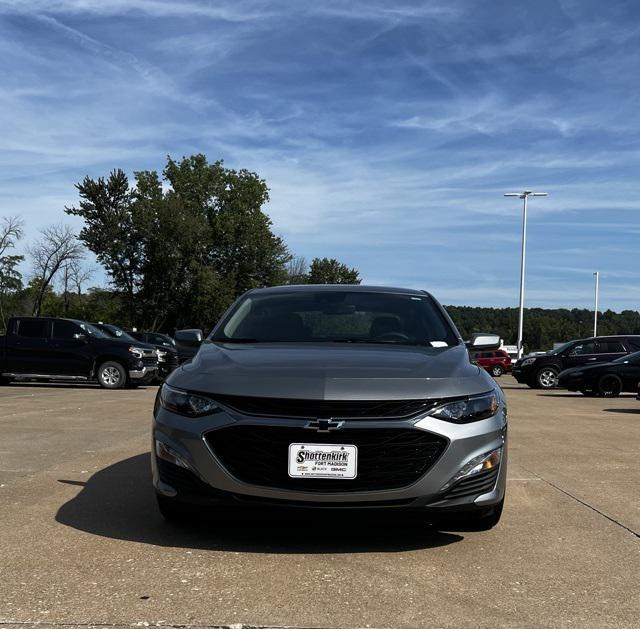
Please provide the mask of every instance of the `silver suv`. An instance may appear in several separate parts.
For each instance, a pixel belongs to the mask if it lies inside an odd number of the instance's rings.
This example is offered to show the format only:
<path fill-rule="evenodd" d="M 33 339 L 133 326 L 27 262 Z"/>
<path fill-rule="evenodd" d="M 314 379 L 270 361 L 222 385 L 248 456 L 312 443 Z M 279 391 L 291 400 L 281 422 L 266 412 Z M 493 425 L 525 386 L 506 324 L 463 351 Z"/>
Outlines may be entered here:
<path fill-rule="evenodd" d="M 303 285 L 251 290 L 236 301 L 202 345 L 194 358 L 172 373 L 159 391 L 154 412 L 152 464 L 154 485 L 162 515 L 171 520 L 188 518 L 194 506 L 210 508 L 247 505 L 282 505 L 344 509 L 385 508 L 418 512 L 439 523 L 452 519 L 477 529 L 491 528 L 499 521 L 504 501 L 507 457 L 507 415 L 504 394 L 488 374 L 470 361 L 468 350 L 443 307 L 425 291 L 359 286 Z"/>

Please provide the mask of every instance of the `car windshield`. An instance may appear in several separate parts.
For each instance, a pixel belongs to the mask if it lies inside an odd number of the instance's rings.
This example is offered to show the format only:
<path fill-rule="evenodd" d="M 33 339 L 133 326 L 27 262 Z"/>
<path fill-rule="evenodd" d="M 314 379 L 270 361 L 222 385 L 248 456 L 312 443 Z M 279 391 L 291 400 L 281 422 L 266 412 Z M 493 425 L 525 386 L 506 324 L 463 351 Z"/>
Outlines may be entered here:
<path fill-rule="evenodd" d="M 354 343 L 382 343 L 444 347 L 459 344 L 458 339 L 453 329 L 430 296 L 426 295 L 326 290 L 318 291 L 311 290 L 303 292 L 286 292 L 249 295 L 240 301 L 233 310 L 219 325 L 209 339 L 215 341 L 245 343 L 260 342 L 331 342 Z"/>
<path fill-rule="evenodd" d="M 620 357 L 611 362 L 618 363 L 625 363 L 627 362 L 635 364 L 640 364 L 640 351 Z"/>
<path fill-rule="evenodd" d="M 175 346 L 175 342 L 174 339 L 167 335 L 159 333 L 149 333 L 147 339 L 151 343 L 168 346 Z"/>
<path fill-rule="evenodd" d="M 108 324 L 103 324 L 103 326 L 108 332 L 111 336 L 119 339 L 134 343 L 138 341 L 133 337 L 118 327 L 114 325 Z"/>
<path fill-rule="evenodd" d="M 558 355 L 562 353 L 566 350 L 570 348 L 575 342 L 576 341 L 571 341 L 562 345 L 555 349 L 551 350 L 548 354 L 553 355 Z"/>
<path fill-rule="evenodd" d="M 79 327 L 89 335 L 93 337 L 100 338 L 109 338 L 107 334 L 106 334 L 101 330 L 90 324 L 85 322 L 78 322 Z"/>

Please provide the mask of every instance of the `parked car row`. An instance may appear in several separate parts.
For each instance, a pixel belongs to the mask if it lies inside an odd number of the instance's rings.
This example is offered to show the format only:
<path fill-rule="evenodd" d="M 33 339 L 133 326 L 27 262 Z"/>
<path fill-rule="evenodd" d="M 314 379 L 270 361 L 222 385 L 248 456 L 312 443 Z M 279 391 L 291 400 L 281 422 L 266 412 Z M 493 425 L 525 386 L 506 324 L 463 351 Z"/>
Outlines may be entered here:
<path fill-rule="evenodd" d="M 95 327 L 111 338 L 118 339 L 131 343 L 135 343 L 154 348 L 158 356 L 158 373 L 159 379 L 164 380 L 179 364 L 177 349 L 173 346 L 160 343 L 150 342 L 144 338 L 151 336 L 150 333 L 127 332 L 115 325 L 99 322 L 91 324 Z"/>
<path fill-rule="evenodd" d="M 533 388 L 548 389 L 560 386 L 572 391 L 579 391 L 586 395 L 598 395 L 606 397 L 614 397 L 623 392 L 637 392 L 640 379 L 640 335 L 622 335 L 618 336 L 595 337 L 571 341 L 541 356 L 528 356 L 516 362 L 512 369 L 512 373 L 516 380 Z"/>
<path fill-rule="evenodd" d="M 194 355 L 198 348 L 192 345 L 180 351 L 171 337 L 148 332 L 138 332 L 128 333 L 115 325 L 70 319 L 41 317 L 17 317 L 9 320 L 6 334 L 0 337 L 0 384 L 5 384 L 14 380 L 44 380 L 90 382 L 98 382 L 102 387 L 112 389 L 136 386 L 164 380 L 180 363 Z"/>

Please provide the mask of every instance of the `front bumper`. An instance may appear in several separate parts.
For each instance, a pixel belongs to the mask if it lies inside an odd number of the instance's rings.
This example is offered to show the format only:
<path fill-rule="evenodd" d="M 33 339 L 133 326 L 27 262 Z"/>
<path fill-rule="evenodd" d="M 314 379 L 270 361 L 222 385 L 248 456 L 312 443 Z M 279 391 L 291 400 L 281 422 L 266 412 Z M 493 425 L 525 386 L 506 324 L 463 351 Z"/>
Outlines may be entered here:
<path fill-rule="evenodd" d="M 128 372 L 130 379 L 137 380 L 144 380 L 152 378 L 158 370 L 157 366 L 142 366 L 142 367 L 131 369 Z"/>
<path fill-rule="evenodd" d="M 531 378 L 531 371 L 529 368 L 525 368 L 513 366 L 511 371 L 511 375 L 515 378 L 517 382 L 523 384 L 529 382 Z"/>
<path fill-rule="evenodd" d="M 205 439 L 205 434 L 233 426 L 269 426 L 299 430 L 301 443 L 322 443 L 322 435 L 304 427 L 308 422 L 304 420 L 279 419 L 241 415 L 231 410 L 224 410 L 203 418 L 191 419 L 177 415 L 157 405 L 153 425 L 152 458 L 153 484 L 159 494 L 196 504 L 218 504 L 223 503 L 246 504 L 259 503 L 272 505 L 341 508 L 373 508 L 378 507 L 434 510 L 438 511 L 484 509 L 497 505 L 504 497 L 507 465 L 507 427 L 505 406 L 502 402 L 496 415 L 487 419 L 467 424 L 455 424 L 429 417 L 406 420 L 344 421 L 343 428 L 356 430 L 388 429 L 424 431 L 443 437 L 448 442 L 443 452 L 426 473 L 407 486 L 382 490 L 372 487 L 355 491 L 341 489 L 334 491 L 301 491 L 246 483 L 233 476 L 216 456 Z M 465 464 L 476 457 L 487 453 L 502 447 L 502 459 L 493 476 L 480 479 L 470 476 L 471 482 L 468 490 L 460 489 L 459 482 L 443 491 L 442 487 L 452 479 Z M 179 467 L 157 457 L 156 440 L 178 454 L 187 467 Z M 288 462 L 284 459 L 281 464 L 286 468 Z M 337 484 L 350 482 L 337 479 Z"/>

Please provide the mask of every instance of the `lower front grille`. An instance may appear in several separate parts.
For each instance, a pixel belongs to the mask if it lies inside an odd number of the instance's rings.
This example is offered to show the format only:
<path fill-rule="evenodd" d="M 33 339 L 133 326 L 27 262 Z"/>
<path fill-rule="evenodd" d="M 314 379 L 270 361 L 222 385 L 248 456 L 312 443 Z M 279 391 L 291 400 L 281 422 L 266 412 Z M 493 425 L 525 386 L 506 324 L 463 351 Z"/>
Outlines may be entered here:
<path fill-rule="evenodd" d="M 490 470 L 473 475 L 460 481 L 449 490 L 446 494 L 446 499 L 459 498 L 479 495 L 493 491 L 498 475 L 499 468 L 495 468 Z"/>
<path fill-rule="evenodd" d="M 447 446 L 447 439 L 418 429 L 375 429 L 363 428 L 345 429 L 329 433 L 319 433 L 302 428 L 249 425 L 236 425 L 207 433 L 205 437 L 212 450 L 231 475 L 239 480 L 253 485 L 299 491 L 334 493 L 385 490 L 405 487 L 415 482 L 432 467 Z M 288 474 L 288 450 L 291 443 L 352 444 L 358 447 L 358 462 L 357 477 L 353 480 L 292 478 Z"/>

